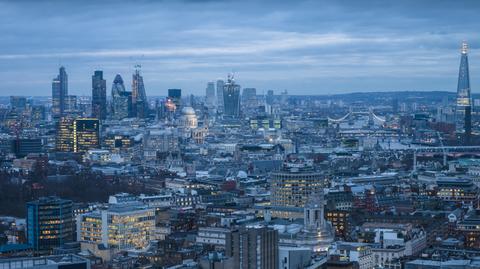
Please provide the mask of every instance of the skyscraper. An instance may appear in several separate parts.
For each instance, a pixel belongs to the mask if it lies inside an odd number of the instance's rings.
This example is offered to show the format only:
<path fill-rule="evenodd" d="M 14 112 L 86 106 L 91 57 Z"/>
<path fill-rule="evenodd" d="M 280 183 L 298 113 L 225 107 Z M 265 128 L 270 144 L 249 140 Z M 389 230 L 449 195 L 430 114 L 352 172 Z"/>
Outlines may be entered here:
<path fill-rule="evenodd" d="M 101 120 L 105 120 L 107 112 L 106 97 L 106 81 L 103 77 L 103 71 L 96 70 L 92 78 L 92 117 L 97 118 Z"/>
<path fill-rule="evenodd" d="M 57 124 L 56 145 L 56 150 L 63 152 L 78 152 L 82 153 L 87 151 L 90 149 L 97 149 L 100 145 L 100 139 L 99 132 L 100 126 L 98 119 L 88 118 L 79 118 L 75 119 L 68 117 L 62 117 Z"/>
<path fill-rule="evenodd" d="M 68 76 L 63 66 L 61 66 L 59 70 L 59 75 L 53 79 L 52 84 L 52 113 L 53 117 L 57 119 L 64 115 L 65 107 L 65 99 L 68 94 Z"/>
<path fill-rule="evenodd" d="M 224 115 L 232 117 L 237 119 L 240 115 L 240 85 L 236 84 L 232 73 L 228 75 L 227 83 L 225 83 L 223 92 L 224 108 Z"/>
<path fill-rule="evenodd" d="M 256 100 L 256 88 L 244 88 L 242 94 L 242 100 L 244 105 L 248 107 L 252 107 L 255 106 Z"/>
<path fill-rule="evenodd" d="M 133 75 L 132 84 L 132 105 L 133 115 L 139 118 L 144 118 L 148 116 L 148 104 L 144 85 L 143 78 L 140 74 L 140 65 L 135 65 L 135 71 Z"/>
<path fill-rule="evenodd" d="M 216 83 L 216 94 L 217 94 L 216 98 L 217 102 L 216 103 L 218 112 L 223 113 L 224 107 L 223 91 L 224 89 L 224 81 L 222 80 L 217 80 Z"/>
<path fill-rule="evenodd" d="M 469 77 L 468 54 L 468 45 L 465 41 L 462 43 L 461 54 L 461 59 L 459 71 L 457 90 L 457 110 L 463 113 L 466 106 L 471 106 L 471 98 L 470 81 Z"/>
<path fill-rule="evenodd" d="M 55 139 L 56 139 L 55 144 L 56 147 L 56 151 L 63 152 L 73 152 L 73 146 L 74 142 L 73 133 L 74 123 L 73 125 L 74 119 L 70 117 L 61 117 L 57 123 Z"/>
<path fill-rule="evenodd" d="M 99 120 L 94 118 L 79 118 L 74 121 L 73 136 L 74 140 L 74 144 L 73 151 L 82 153 L 87 151 L 90 149 L 96 149 L 100 148 L 100 133 L 99 135 L 100 125 Z"/>
<path fill-rule="evenodd" d="M 58 247 L 68 242 L 73 241 L 74 234 L 72 201 L 58 198 L 59 197 L 45 197 L 38 200 L 27 203 L 27 237 L 28 243 L 36 252 L 49 253 L 54 247 Z"/>
<path fill-rule="evenodd" d="M 181 107 L 181 89 L 168 89 L 168 99 L 172 101 L 175 105 L 177 111 L 180 111 Z"/>
<path fill-rule="evenodd" d="M 112 96 L 113 104 L 112 104 L 113 118 L 119 120 L 126 118 L 132 115 L 132 93 L 127 91 L 126 91 L 122 77 L 118 73 L 113 81 L 112 88 L 112 93 L 111 91 Z"/>
<path fill-rule="evenodd" d="M 205 102 L 206 100 L 206 105 L 209 107 L 213 107 L 215 103 L 215 86 L 214 82 L 209 82 L 207 83 L 206 92 L 206 97 Z"/>

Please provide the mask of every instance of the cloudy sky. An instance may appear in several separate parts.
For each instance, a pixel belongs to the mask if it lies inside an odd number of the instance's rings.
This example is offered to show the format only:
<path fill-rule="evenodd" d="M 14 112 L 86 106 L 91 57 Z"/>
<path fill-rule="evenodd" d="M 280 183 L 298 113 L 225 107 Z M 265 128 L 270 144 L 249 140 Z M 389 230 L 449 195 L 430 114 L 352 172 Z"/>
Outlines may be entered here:
<path fill-rule="evenodd" d="M 129 85 L 134 64 L 141 63 L 148 95 L 165 95 L 168 88 L 182 88 L 185 93 L 204 94 L 206 82 L 226 77 L 227 73 L 234 71 L 238 83 L 245 87 L 257 87 L 259 94 L 270 89 L 279 91 L 286 89 L 292 94 L 326 94 L 361 91 L 424 90 L 446 90 L 455 91 L 459 60 L 459 47 L 462 40 L 467 40 L 471 46 L 470 65 L 472 90 L 475 94 L 480 86 L 480 1 L 387 1 L 319 1 L 250 1 L 246 0 L 226 1 L 98 1 L 82 0 L 0 1 L 0 95 L 51 95 L 51 78 L 55 77 L 60 64 L 65 66 L 69 75 L 70 94 L 89 95 L 91 91 L 91 75 L 96 68 L 104 71 L 109 93 L 113 78 L 118 72 Z"/>

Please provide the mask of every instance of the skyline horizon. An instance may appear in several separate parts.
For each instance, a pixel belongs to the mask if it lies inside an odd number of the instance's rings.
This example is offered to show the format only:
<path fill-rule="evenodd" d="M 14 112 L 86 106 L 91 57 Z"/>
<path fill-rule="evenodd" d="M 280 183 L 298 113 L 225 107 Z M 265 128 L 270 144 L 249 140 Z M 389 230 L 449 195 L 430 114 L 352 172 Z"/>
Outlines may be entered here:
<path fill-rule="evenodd" d="M 446 1 L 407 1 L 387 3 L 376 0 L 358 3 L 300 0 L 295 6 L 275 1 L 263 1 L 259 4 L 254 1 L 161 1 L 118 2 L 111 8 L 112 1 L 98 2 L 86 0 L 84 4 L 47 0 L 40 3 L 28 0 L 19 2 L 0 1 L 0 34 L 5 37 L 0 55 L 0 78 L 3 82 L 1 89 L 3 94 L 47 95 L 57 67 L 65 65 L 69 73 L 71 94 L 86 95 L 91 91 L 90 78 L 95 69 L 103 70 L 106 78 L 113 79 L 117 72 L 127 78 L 131 75 L 135 64 L 141 62 L 147 94 L 154 95 L 169 88 L 180 88 L 197 95 L 203 94 L 207 82 L 220 77 L 225 79 L 227 72 L 236 72 L 239 85 L 265 90 L 274 89 L 291 91 L 301 95 L 372 91 L 421 90 L 452 90 L 456 88 L 461 42 L 466 39 L 472 49 L 470 54 L 473 89 L 480 81 L 478 64 L 480 55 L 477 29 L 480 25 L 475 12 L 480 5 L 477 1 L 465 1 L 460 5 Z"/>

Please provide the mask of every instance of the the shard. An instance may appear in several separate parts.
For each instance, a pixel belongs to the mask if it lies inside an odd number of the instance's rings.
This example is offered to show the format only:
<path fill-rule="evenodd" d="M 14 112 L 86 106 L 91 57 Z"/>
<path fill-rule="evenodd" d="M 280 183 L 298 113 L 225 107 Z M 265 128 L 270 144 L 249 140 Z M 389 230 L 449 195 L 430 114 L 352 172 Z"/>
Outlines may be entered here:
<path fill-rule="evenodd" d="M 465 111 L 465 107 L 471 106 L 471 98 L 470 81 L 469 77 L 468 54 L 468 44 L 463 41 L 461 51 L 461 59 L 459 71 L 457 91 L 457 110 L 463 112 Z"/>

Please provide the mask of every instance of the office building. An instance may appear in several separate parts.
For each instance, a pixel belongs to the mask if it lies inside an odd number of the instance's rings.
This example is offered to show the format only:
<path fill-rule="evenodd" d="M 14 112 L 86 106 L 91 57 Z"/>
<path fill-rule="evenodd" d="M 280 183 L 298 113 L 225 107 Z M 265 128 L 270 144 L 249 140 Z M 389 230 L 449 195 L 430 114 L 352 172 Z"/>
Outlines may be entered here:
<path fill-rule="evenodd" d="M 217 80 L 216 83 L 216 100 L 217 110 L 219 113 L 223 113 L 224 107 L 223 90 L 224 92 L 224 81 L 222 80 Z"/>
<path fill-rule="evenodd" d="M 181 105 L 181 89 L 168 89 L 168 100 L 170 100 L 175 106 L 175 110 L 179 110 Z"/>
<path fill-rule="evenodd" d="M 74 128 L 74 119 L 70 117 L 61 117 L 57 123 L 55 139 L 56 147 L 56 151 L 63 152 L 73 152 L 74 136 L 73 138 Z"/>
<path fill-rule="evenodd" d="M 278 268 L 278 241 L 279 243 L 278 235 L 278 231 L 271 228 L 262 227 L 260 228 L 243 228 L 231 232 L 226 235 L 226 256 L 233 257 L 234 263 L 233 269 L 261 268 L 264 269 L 274 269 Z"/>
<path fill-rule="evenodd" d="M 70 115 L 73 113 L 77 112 L 78 108 L 77 97 L 76 95 L 67 95 L 65 98 L 65 110 L 64 108 L 65 115 Z"/>
<path fill-rule="evenodd" d="M 265 98 L 266 102 L 266 103 L 268 106 L 272 106 L 274 102 L 274 91 L 272 90 L 268 90 L 267 93 L 266 100 Z"/>
<path fill-rule="evenodd" d="M 143 78 L 140 74 L 140 66 L 136 65 L 132 80 L 132 107 L 133 115 L 138 118 L 146 118 L 149 112 L 148 109 L 148 104 Z"/>
<path fill-rule="evenodd" d="M 42 142 L 40 138 L 17 138 L 13 140 L 13 151 L 17 158 L 22 158 L 26 156 L 31 153 L 41 153 L 42 151 Z"/>
<path fill-rule="evenodd" d="M 59 70 L 59 75 L 53 79 L 52 84 L 52 116 L 57 119 L 64 115 L 65 107 L 65 99 L 68 94 L 68 76 L 63 66 Z"/>
<path fill-rule="evenodd" d="M 27 106 L 27 101 L 26 97 L 20 96 L 10 96 L 10 106 L 13 110 L 20 111 L 20 112 L 25 110 Z"/>
<path fill-rule="evenodd" d="M 238 118 L 240 115 L 240 85 L 236 84 L 234 79 L 233 74 L 229 74 L 227 81 L 224 86 L 223 95 L 224 105 L 224 109 L 223 111 L 225 116 L 233 117 L 234 118 Z"/>
<path fill-rule="evenodd" d="M 254 107 L 256 104 L 256 97 L 257 93 L 256 92 L 256 88 L 244 88 L 242 94 L 242 101 L 245 107 Z"/>
<path fill-rule="evenodd" d="M 74 121 L 74 131 L 73 135 L 74 139 L 74 143 L 73 152 L 85 152 L 91 149 L 98 149 L 100 145 L 100 137 L 99 133 L 100 125 L 98 119 L 88 118 L 79 118 Z"/>
<path fill-rule="evenodd" d="M 215 86 L 214 82 L 209 82 L 207 83 L 206 92 L 206 97 L 205 102 L 208 107 L 213 107 L 215 104 Z"/>
<path fill-rule="evenodd" d="M 126 91 L 122 77 L 118 73 L 113 81 L 112 88 L 112 106 L 113 118 L 119 120 L 132 116 L 132 94 L 133 93 Z"/>
<path fill-rule="evenodd" d="M 272 193 L 271 198 L 272 214 L 279 217 L 291 218 L 295 216 L 300 217 L 302 216 L 303 210 L 301 210 L 305 205 L 310 194 L 322 192 L 326 182 L 325 176 L 321 173 L 314 170 L 313 161 L 298 156 L 290 155 L 284 162 L 281 169 L 278 171 L 271 173 L 270 181 Z"/>
<path fill-rule="evenodd" d="M 74 234 L 72 201 L 63 199 L 56 197 L 43 197 L 38 200 L 27 203 L 27 239 L 28 243 L 36 252 L 43 253 L 49 253 L 54 247 L 58 247 L 68 242 L 74 241 Z"/>
<path fill-rule="evenodd" d="M 101 120 L 105 120 L 107 115 L 106 85 L 106 81 L 103 77 L 103 71 L 96 70 L 92 78 L 92 117 Z"/>
<path fill-rule="evenodd" d="M 79 118 L 75 119 L 67 117 L 62 117 L 57 124 L 56 147 L 57 151 L 66 152 L 84 153 L 90 149 L 98 149 L 100 146 L 100 133 L 99 135 L 100 127 L 99 120 L 91 118 Z"/>
<path fill-rule="evenodd" d="M 150 240 L 155 240 L 155 209 L 144 205 L 143 203 L 132 201 L 130 202 L 110 203 L 108 208 L 77 216 L 77 240 L 85 245 L 95 245 L 102 244 L 107 248 L 112 248 L 117 250 L 136 249 L 142 249 L 148 246 Z"/>

